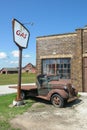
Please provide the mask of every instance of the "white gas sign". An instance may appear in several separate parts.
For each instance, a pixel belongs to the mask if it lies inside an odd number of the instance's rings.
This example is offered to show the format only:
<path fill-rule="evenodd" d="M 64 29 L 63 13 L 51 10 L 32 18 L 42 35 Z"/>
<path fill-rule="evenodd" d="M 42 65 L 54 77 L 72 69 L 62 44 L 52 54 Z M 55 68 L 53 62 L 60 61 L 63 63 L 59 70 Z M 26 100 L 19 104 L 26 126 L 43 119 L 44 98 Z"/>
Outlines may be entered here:
<path fill-rule="evenodd" d="M 29 39 L 30 33 L 24 25 L 17 20 L 15 19 L 14 18 L 12 22 L 13 26 L 13 37 L 14 41 L 17 45 L 18 46 L 22 48 L 27 48 Z"/>

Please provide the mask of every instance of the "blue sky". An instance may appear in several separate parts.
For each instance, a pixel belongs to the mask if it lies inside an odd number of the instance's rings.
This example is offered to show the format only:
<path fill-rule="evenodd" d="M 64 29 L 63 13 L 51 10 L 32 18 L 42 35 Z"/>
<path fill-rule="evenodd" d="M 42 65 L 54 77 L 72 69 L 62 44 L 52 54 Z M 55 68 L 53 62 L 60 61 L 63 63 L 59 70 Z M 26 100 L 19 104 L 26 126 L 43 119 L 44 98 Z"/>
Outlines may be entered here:
<path fill-rule="evenodd" d="M 13 40 L 12 27 L 12 19 L 15 18 L 24 24 L 24 23 L 28 23 L 32 22 L 34 23 L 32 27 L 30 24 L 25 24 L 25 25 L 30 32 L 30 38 L 29 42 L 28 47 L 27 49 L 23 49 L 23 53 L 22 66 L 24 66 L 29 62 L 35 65 L 36 65 L 36 37 L 40 36 L 57 34 L 73 32 L 78 28 L 83 28 L 86 24 L 87 26 L 87 0 L 0 0 L 0 69 L 4 67 L 18 67 L 18 48 L 14 42 Z"/>

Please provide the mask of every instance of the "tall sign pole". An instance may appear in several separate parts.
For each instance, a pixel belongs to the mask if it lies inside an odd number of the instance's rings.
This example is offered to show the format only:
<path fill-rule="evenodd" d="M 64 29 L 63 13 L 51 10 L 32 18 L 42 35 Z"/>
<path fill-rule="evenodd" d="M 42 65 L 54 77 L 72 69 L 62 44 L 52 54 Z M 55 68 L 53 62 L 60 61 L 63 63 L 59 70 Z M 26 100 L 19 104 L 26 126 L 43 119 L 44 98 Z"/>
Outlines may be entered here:
<path fill-rule="evenodd" d="M 17 95 L 17 99 L 15 100 L 20 101 L 21 101 L 21 76 L 22 62 L 22 50 L 28 47 L 29 37 L 30 37 L 30 33 L 26 27 L 21 23 L 17 20 L 15 19 L 12 20 L 13 34 L 13 39 L 17 46 L 18 46 L 19 50 L 19 67 L 18 76 L 18 80 Z"/>
<path fill-rule="evenodd" d="M 22 64 L 22 48 L 19 47 L 19 65 L 18 78 L 18 87 L 17 100 L 21 100 L 21 79 L 22 75 L 21 77 Z"/>

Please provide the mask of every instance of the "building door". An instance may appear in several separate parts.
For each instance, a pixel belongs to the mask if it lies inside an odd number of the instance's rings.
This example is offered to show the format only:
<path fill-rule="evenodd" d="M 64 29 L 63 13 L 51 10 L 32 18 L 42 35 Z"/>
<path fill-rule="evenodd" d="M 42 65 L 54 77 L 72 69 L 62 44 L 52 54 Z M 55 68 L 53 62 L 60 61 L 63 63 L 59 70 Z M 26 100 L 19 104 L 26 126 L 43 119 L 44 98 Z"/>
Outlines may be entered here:
<path fill-rule="evenodd" d="M 83 72 L 84 76 L 83 74 L 84 87 L 83 91 L 86 92 L 87 92 L 87 57 L 85 57 L 83 61 Z"/>

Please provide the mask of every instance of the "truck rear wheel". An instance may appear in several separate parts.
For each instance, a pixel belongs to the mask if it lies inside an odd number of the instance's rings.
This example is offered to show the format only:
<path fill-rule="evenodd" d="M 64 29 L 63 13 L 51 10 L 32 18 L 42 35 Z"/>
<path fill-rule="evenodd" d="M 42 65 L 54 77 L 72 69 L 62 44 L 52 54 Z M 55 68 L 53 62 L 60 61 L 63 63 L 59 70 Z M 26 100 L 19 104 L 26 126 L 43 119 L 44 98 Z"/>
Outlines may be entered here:
<path fill-rule="evenodd" d="M 51 99 L 51 103 L 56 107 L 60 108 L 64 106 L 64 102 L 63 98 L 59 95 L 57 94 L 53 94 L 55 95 L 52 95 Z"/>

